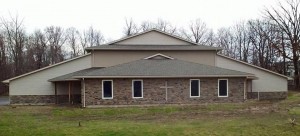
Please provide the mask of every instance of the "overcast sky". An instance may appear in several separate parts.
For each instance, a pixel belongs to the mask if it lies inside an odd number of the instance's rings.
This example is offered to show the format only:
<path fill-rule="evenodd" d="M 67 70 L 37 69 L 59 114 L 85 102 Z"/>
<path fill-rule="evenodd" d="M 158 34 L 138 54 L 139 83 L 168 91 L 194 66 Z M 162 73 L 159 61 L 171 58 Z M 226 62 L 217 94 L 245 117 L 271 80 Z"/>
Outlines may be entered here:
<path fill-rule="evenodd" d="M 181 27 L 189 24 L 190 21 L 199 18 L 206 22 L 207 26 L 216 30 L 221 27 L 227 27 L 243 20 L 259 18 L 262 16 L 262 12 L 265 7 L 273 6 L 277 4 L 278 0 L 0 0 L 0 16 L 7 18 L 10 13 L 13 17 L 17 14 L 24 19 L 24 24 L 27 31 L 31 32 L 38 28 L 43 28 L 52 25 L 61 26 L 65 28 L 73 26 L 80 30 L 87 29 L 90 25 L 100 30 L 104 34 L 105 38 L 114 39 L 120 38 L 122 35 L 122 31 L 125 24 L 125 18 L 131 18 L 138 23 L 146 20 L 155 21 L 159 18 L 170 22 L 177 27 Z"/>

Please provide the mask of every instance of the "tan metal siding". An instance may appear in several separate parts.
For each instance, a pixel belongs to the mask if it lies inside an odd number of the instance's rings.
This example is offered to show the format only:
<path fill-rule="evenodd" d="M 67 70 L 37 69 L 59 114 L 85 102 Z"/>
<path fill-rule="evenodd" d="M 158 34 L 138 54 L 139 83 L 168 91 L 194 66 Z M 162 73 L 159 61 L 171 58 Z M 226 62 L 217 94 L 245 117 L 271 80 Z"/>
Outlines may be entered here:
<path fill-rule="evenodd" d="M 9 91 L 10 95 L 54 95 L 54 83 L 48 82 L 47 80 L 55 77 L 69 73 L 70 73 L 83 69 L 90 68 L 91 66 L 91 55 L 90 55 L 83 57 L 54 67 L 25 76 L 11 81 L 9 85 Z"/>
<path fill-rule="evenodd" d="M 219 56 L 216 56 L 216 66 L 229 69 L 236 70 L 249 73 L 256 74 L 254 75 L 260 79 L 256 80 L 253 80 L 252 85 L 252 91 L 255 92 L 270 92 L 287 91 L 287 79 L 283 77 L 270 73 L 266 71 L 261 70 L 238 62 L 230 59 Z"/>
<path fill-rule="evenodd" d="M 115 65 L 129 62 L 145 58 L 146 57 L 159 53 L 169 56 L 173 58 L 182 60 L 192 62 L 209 65 L 211 66 L 215 66 L 215 51 L 94 51 L 93 67 L 106 67 Z"/>
<path fill-rule="evenodd" d="M 190 45 L 192 44 L 187 42 L 171 37 L 166 35 L 158 32 L 152 31 L 154 32 L 149 32 L 142 35 L 140 35 L 136 37 L 124 40 L 124 41 L 117 42 L 116 44 L 125 44 L 142 45 Z"/>

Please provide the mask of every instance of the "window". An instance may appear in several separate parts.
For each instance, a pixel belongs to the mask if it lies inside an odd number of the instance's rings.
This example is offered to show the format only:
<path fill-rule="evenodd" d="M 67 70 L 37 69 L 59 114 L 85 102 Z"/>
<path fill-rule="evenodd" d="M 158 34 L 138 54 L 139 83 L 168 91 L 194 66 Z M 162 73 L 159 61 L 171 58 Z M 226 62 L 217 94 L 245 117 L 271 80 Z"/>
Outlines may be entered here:
<path fill-rule="evenodd" d="M 221 97 L 228 97 L 228 79 L 219 79 L 218 82 L 218 96 Z"/>
<path fill-rule="evenodd" d="M 143 98 L 143 81 L 141 80 L 132 80 L 132 92 L 133 98 Z"/>
<path fill-rule="evenodd" d="M 112 99 L 113 97 L 113 81 L 111 80 L 102 80 L 102 99 Z"/>
<path fill-rule="evenodd" d="M 200 80 L 198 79 L 191 79 L 190 82 L 190 97 L 200 97 Z"/>

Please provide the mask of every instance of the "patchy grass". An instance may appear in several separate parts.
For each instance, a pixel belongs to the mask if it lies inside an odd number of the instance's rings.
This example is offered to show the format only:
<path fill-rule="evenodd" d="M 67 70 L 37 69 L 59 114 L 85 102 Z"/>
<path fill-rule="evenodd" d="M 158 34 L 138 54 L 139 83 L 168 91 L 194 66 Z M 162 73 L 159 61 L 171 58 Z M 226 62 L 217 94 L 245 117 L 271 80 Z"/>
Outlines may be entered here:
<path fill-rule="evenodd" d="M 5 106 L 0 106 L 0 136 L 11 136 L 20 135 L 24 136 L 39 135 L 48 136 L 83 135 L 118 135 L 127 136 L 144 135 L 148 136 L 157 135 L 222 135 L 254 135 L 300 135 L 300 93 L 292 92 L 286 100 L 272 102 L 268 101 L 248 101 L 244 103 L 232 104 L 227 103 L 223 104 L 183 105 L 172 106 L 136 107 L 108 108 L 88 109 L 84 109 L 73 107 L 45 106 L 19 106 L 15 107 Z M 297 125 L 294 126 L 290 124 L 290 119 L 295 119 Z"/>

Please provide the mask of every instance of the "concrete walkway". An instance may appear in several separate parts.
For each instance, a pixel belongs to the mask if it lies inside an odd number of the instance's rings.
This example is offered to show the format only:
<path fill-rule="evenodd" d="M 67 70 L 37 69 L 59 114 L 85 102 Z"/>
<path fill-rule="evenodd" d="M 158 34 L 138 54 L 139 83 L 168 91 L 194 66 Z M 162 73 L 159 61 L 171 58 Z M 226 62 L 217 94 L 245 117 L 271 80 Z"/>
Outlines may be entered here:
<path fill-rule="evenodd" d="M 9 97 L 7 96 L 0 96 L 0 105 L 9 105 Z"/>

